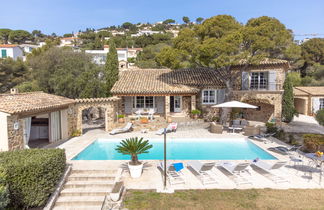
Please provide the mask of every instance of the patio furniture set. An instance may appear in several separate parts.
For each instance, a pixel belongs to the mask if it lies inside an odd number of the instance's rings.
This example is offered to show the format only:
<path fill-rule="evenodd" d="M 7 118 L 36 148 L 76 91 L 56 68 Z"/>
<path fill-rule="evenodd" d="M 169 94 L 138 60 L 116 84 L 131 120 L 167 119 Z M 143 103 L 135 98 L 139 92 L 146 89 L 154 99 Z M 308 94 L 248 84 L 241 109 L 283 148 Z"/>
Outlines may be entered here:
<path fill-rule="evenodd" d="M 214 123 L 216 122 L 211 122 L 210 127 L 210 132 L 212 133 L 216 133 L 220 134 L 224 131 L 222 130 L 226 130 L 229 132 L 233 133 L 240 132 L 244 132 L 244 135 L 250 136 L 252 135 L 256 135 L 260 134 L 260 127 L 254 126 L 250 126 L 248 121 L 244 119 L 237 119 L 232 121 L 230 126 L 225 126 L 218 124 Z"/>

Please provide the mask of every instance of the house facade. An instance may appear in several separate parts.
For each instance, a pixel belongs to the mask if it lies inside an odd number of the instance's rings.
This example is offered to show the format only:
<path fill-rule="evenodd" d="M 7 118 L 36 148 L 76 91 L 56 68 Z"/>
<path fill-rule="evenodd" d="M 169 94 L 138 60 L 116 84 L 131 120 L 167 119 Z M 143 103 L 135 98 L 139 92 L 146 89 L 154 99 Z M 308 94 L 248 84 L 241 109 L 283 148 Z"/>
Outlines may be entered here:
<path fill-rule="evenodd" d="M 61 47 L 68 46 L 68 47 L 72 47 L 77 46 L 81 43 L 81 39 L 77 37 L 65 37 L 61 38 L 60 48 Z"/>
<path fill-rule="evenodd" d="M 0 46 L 0 58 L 6 58 L 10 57 L 15 60 L 17 60 L 19 58 L 23 59 L 24 53 L 22 49 L 18 45 L 12 44 L 3 44 L 1 45 Z"/>
<path fill-rule="evenodd" d="M 294 104 L 296 109 L 298 113 L 308 115 L 315 115 L 318 110 L 323 109 L 324 109 L 324 86 L 300 86 L 298 87 L 294 87 Z"/>
<path fill-rule="evenodd" d="M 209 118 L 219 115 L 219 109 L 211 106 L 224 102 L 225 98 L 225 85 L 221 79 L 222 75 L 218 72 L 212 69 L 206 68 L 197 68 L 193 69 L 180 69 L 176 70 L 164 69 L 150 69 L 128 70 L 120 72 L 120 77 L 112 89 L 112 94 L 122 98 L 120 111 L 129 116 L 139 109 L 154 109 L 155 113 L 166 118 L 170 116 L 189 116 L 192 110 L 198 109 L 202 111 L 204 118 Z M 258 110 L 243 110 L 245 119 L 265 122 L 271 120 L 281 119 L 281 104 L 283 89 L 283 83 L 289 66 L 287 61 L 277 60 L 275 61 L 266 61 L 262 62 L 258 65 L 250 65 L 244 73 L 243 71 L 239 82 L 235 85 L 234 92 L 234 99 L 246 102 L 258 106 Z M 236 66 L 238 72 L 242 66 Z"/>

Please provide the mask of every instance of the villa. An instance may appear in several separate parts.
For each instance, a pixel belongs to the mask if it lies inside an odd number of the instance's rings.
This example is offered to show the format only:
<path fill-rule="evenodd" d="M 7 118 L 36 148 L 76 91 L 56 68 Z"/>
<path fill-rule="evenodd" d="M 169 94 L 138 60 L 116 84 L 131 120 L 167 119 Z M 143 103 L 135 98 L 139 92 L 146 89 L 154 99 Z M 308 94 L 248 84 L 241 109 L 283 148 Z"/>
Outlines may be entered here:
<path fill-rule="evenodd" d="M 324 87 L 322 86 L 300 86 L 298 87 L 294 87 L 294 101 L 295 107 L 298 112 L 299 113 L 307 115 L 312 115 L 316 114 L 317 110 L 324 109 Z"/>
<path fill-rule="evenodd" d="M 113 95 L 121 98 L 122 102 L 119 111 L 127 115 L 131 115 L 139 109 L 154 109 L 156 114 L 163 117 L 181 116 L 186 117 L 190 115 L 191 111 L 197 109 L 201 110 L 205 118 L 220 114 L 218 109 L 211 106 L 224 102 L 225 94 L 225 85 L 220 78 L 224 75 L 218 74 L 215 70 L 206 68 L 196 68 L 194 69 L 181 69 L 177 70 L 165 69 L 153 69 L 127 70 L 120 72 L 120 77 L 113 87 L 112 90 Z M 257 111 L 244 110 L 245 119 L 266 122 L 270 120 L 281 120 L 281 105 L 284 79 L 289 66 L 288 61 L 278 60 L 273 61 L 267 60 L 257 65 L 253 65 L 249 66 L 246 72 L 243 72 L 239 83 L 235 86 L 234 93 L 235 100 L 246 102 L 258 106 Z M 234 67 L 239 70 L 241 66 Z"/>
<path fill-rule="evenodd" d="M 24 54 L 23 50 L 20 46 L 13 44 L 0 44 L 0 58 L 5 58 L 10 57 L 15 60 L 18 60 L 16 59 L 20 58 L 22 59 Z"/>

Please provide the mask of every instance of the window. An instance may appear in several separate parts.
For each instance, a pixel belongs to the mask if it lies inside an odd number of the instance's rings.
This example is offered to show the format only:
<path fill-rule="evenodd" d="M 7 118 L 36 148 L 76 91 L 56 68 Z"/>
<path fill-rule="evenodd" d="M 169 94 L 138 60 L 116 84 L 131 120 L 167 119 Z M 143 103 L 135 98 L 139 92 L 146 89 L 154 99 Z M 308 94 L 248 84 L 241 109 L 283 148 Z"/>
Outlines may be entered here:
<path fill-rule="evenodd" d="M 250 88 L 253 89 L 267 89 L 268 85 L 268 72 L 252 72 L 251 75 L 251 79 Z"/>
<path fill-rule="evenodd" d="M 202 103 L 205 104 L 215 104 L 216 102 L 216 90 L 203 90 L 202 93 Z"/>
<path fill-rule="evenodd" d="M 135 107 L 133 108 L 154 108 L 154 97 L 152 96 L 138 96 L 134 97 L 134 103 Z"/>
<path fill-rule="evenodd" d="M 7 50 L 6 49 L 2 49 L 1 52 L 1 56 L 2 58 L 6 58 L 7 56 Z"/>
<path fill-rule="evenodd" d="M 320 104 L 319 108 L 322 109 L 324 109 L 324 98 L 320 98 Z"/>

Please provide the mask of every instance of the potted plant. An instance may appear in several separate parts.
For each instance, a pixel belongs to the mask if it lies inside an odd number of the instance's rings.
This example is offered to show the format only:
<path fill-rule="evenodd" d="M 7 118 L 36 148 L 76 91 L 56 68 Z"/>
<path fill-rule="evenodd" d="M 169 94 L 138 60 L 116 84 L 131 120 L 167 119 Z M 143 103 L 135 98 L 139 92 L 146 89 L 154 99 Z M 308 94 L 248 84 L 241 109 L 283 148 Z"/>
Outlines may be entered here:
<path fill-rule="evenodd" d="M 135 124 L 136 118 L 135 117 L 131 117 L 130 119 L 132 124 Z"/>
<path fill-rule="evenodd" d="M 192 110 L 191 112 L 193 119 L 198 119 L 198 118 L 201 113 L 201 111 L 199 110 Z"/>
<path fill-rule="evenodd" d="M 124 123 L 125 121 L 125 115 L 121 114 L 120 114 L 117 116 L 118 120 L 119 123 Z"/>
<path fill-rule="evenodd" d="M 141 176 L 143 167 L 143 163 L 138 160 L 138 155 L 144 153 L 148 153 L 148 150 L 152 148 L 153 147 L 149 142 L 148 140 L 143 140 L 143 138 L 133 137 L 131 138 L 120 141 L 120 145 L 117 146 L 116 151 L 123 154 L 131 156 L 131 160 L 128 164 L 129 169 L 131 177 L 134 178 L 138 178 Z"/>
<path fill-rule="evenodd" d="M 147 124 L 148 122 L 148 118 L 146 117 L 142 117 L 140 120 L 141 123 L 143 124 Z"/>

